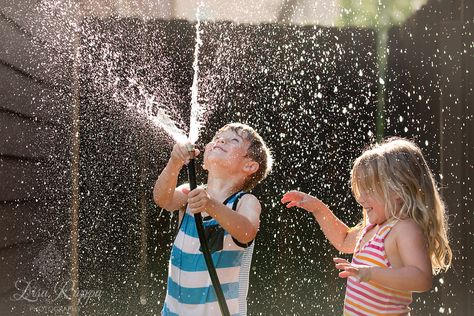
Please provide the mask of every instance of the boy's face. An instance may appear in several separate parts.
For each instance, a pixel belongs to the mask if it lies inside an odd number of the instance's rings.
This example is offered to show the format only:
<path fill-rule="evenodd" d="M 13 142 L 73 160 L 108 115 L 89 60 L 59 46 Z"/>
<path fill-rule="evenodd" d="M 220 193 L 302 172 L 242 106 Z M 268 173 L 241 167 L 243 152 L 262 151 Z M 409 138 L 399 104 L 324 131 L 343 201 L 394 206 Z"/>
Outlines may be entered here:
<path fill-rule="evenodd" d="M 250 144 L 248 140 L 245 139 L 245 133 L 238 133 L 229 128 L 216 134 L 211 142 L 206 145 L 204 155 L 204 166 L 206 170 L 213 164 L 217 164 L 231 168 L 238 167 L 247 160 L 251 159 L 247 157 L 248 149 Z"/>

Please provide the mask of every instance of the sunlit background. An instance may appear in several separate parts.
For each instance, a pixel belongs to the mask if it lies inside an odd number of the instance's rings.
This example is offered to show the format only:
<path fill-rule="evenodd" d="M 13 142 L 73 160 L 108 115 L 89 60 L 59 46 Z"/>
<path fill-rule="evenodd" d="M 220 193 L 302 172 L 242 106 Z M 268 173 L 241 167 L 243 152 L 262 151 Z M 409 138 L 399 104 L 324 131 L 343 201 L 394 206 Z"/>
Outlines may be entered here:
<path fill-rule="evenodd" d="M 341 255 L 326 241 L 317 223 L 304 210 L 288 210 L 279 203 L 282 193 L 297 188 L 320 197 L 350 226 L 361 220 L 361 211 L 351 194 L 348 183 L 351 164 L 365 146 L 385 136 L 411 137 L 423 149 L 447 205 L 454 260 L 451 270 L 436 277 L 431 291 L 414 294 L 413 315 L 473 315 L 473 230 L 473 138 L 474 8 L 469 0 L 388 1 L 384 0 L 292 1 L 198 1 L 0 0 L 0 286 L 0 315 L 159 315 L 164 300 L 171 243 L 176 233 L 176 218 L 152 203 L 152 186 L 167 160 L 174 141 L 163 129 L 171 124 L 188 132 L 193 76 L 197 76 L 198 102 L 204 110 L 201 133 L 197 145 L 202 147 L 223 124 L 234 121 L 250 124 L 262 135 L 274 153 L 275 167 L 268 179 L 253 191 L 263 204 L 262 223 L 255 245 L 248 300 L 249 315 L 337 315 L 342 313 L 345 284 L 332 265 L 332 257 Z M 196 24 L 199 20 L 202 45 L 196 48 Z M 206 182 L 206 173 L 198 168 L 199 182 Z M 196 53 L 199 70 L 193 69 Z M 188 179 L 184 169 L 179 181 Z"/>

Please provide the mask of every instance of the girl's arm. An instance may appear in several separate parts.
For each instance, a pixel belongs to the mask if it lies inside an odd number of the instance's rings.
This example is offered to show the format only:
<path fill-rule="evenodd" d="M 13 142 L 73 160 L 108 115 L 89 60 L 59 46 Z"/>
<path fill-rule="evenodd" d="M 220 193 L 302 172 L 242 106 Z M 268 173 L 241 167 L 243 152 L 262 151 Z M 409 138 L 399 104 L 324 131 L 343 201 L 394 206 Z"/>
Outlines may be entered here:
<path fill-rule="evenodd" d="M 299 191 L 291 191 L 284 194 L 281 203 L 287 203 L 287 208 L 295 206 L 302 208 L 313 214 L 314 217 L 321 227 L 323 232 L 332 245 L 339 251 L 345 253 L 353 253 L 361 227 L 350 228 L 337 218 L 329 208 L 320 200 L 315 197 Z"/>
<path fill-rule="evenodd" d="M 426 240 L 422 231 L 416 223 L 409 221 L 400 221 L 393 229 L 391 234 L 394 234 L 396 246 L 402 266 L 397 268 L 364 267 L 352 266 L 345 259 L 335 258 L 337 268 L 343 270 L 339 275 L 343 277 L 353 276 L 357 277 L 362 281 L 371 281 L 399 290 L 418 292 L 428 291 L 432 285 L 432 268 L 426 244 Z"/>

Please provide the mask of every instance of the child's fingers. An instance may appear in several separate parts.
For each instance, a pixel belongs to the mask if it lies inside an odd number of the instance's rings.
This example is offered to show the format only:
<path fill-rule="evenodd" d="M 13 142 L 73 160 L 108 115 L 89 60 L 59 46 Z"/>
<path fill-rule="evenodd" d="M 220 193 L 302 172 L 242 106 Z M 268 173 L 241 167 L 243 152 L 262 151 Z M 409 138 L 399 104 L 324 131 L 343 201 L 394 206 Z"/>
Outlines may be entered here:
<path fill-rule="evenodd" d="M 350 266 L 346 266 L 343 271 L 342 270 L 339 274 L 340 277 L 345 278 L 352 276 L 353 277 L 358 277 L 359 273 L 359 271 L 357 268 Z"/>
<path fill-rule="evenodd" d="M 177 147 L 177 151 L 180 157 L 184 159 L 189 158 L 190 156 L 188 151 L 187 150 L 186 144 L 179 144 Z"/>
<path fill-rule="evenodd" d="M 195 213 L 199 211 L 200 212 L 204 205 L 203 204 L 201 201 L 196 201 L 192 203 L 188 203 L 189 208 L 192 210 L 192 213 Z"/>
<path fill-rule="evenodd" d="M 343 271 L 338 274 L 338 276 L 342 278 L 346 278 L 352 275 L 350 273 L 346 271 Z"/>
<path fill-rule="evenodd" d="M 286 205 L 287 208 L 296 207 L 294 206 L 299 206 L 299 202 L 293 201 L 292 201 Z"/>
<path fill-rule="evenodd" d="M 339 263 L 335 264 L 335 267 L 340 270 L 346 270 L 347 267 L 350 266 L 348 263 Z"/>
<path fill-rule="evenodd" d="M 349 264 L 351 263 L 347 260 L 343 258 L 336 257 L 332 259 L 334 260 L 333 261 L 336 263 L 345 263 Z"/>
<path fill-rule="evenodd" d="M 190 212 L 193 214 L 201 213 L 203 211 L 200 209 L 190 208 Z"/>
<path fill-rule="evenodd" d="M 289 196 L 285 194 L 281 199 L 281 203 L 283 203 L 283 204 L 288 202 L 292 200 L 290 199 L 292 198 L 288 197 Z"/>
<path fill-rule="evenodd" d="M 174 148 L 176 155 L 184 164 L 188 164 L 191 157 L 192 156 L 188 150 L 189 143 L 177 143 Z M 200 152 L 198 149 L 194 149 L 195 156 L 197 156 Z"/>
<path fill-rule="evenodd" d="M 189 192 L 188 193 L 188 198 L 190 199 L 195 197 L 199 195 L 201 195 L 199 194 L 205 190 L 203 187 L 199 186 L 198 187 L 194 189 Z"/>
<path fill-rule="evenodd" d="M 201 194 L 202 190 L 197 190 L 201 188 L 198 187 L 197 189 L 191 191 L 188 195 L 188 206 L 193 209 L 195 209 L 200 208 L 204 206 L 205 202 Z"/>
<path fill-rule="evenodd" d="M 182 193 L 186 194 L 186 195 L 190 193 L 191 191 L 189 188 L 185 187 L 184 186 L 181 190 Z"/>
<path fill-rule="evenodd" d="M 288 202 L 292 202 L 299 201 L 301 200 L 300 196 L 299 196 L 293 192 L 289 192 L 285 194 L 284 194 L 281 200 L 282 203 L 284 204 Z"/>
<path fill-rule="evenodd" d="M 285 204 L 286 203 L 290 201 L 291 201 L 291 199 L 285 196 L 283 196 L 281 200 L 281 203 Z"/>
<path fill-rule="evenodd" d="M 359 270 L 356 268 L 352 266 L 347 266 L 343 269 L 347 272 L 352 275 L 358 275 Z"/>
<path fill-rule="evenodd" d="M 295 199 L 299 197 L 300 193 L 296 191 L 290 191 L 284 194 L 282 199 L 286 199 L 288 200 Z"/>

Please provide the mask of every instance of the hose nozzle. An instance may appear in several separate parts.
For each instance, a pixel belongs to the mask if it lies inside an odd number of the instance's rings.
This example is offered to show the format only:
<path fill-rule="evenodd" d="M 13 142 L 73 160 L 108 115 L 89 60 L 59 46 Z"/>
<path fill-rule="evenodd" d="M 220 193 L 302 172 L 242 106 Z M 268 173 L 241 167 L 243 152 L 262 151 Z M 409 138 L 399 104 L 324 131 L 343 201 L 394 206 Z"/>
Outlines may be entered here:
<path fill-rule="evenodd" d="M 187 150 L 190 155 L 190 158 L 193 159 L 195 158 L 195 145 L 190 143 L 186 145 Z"/>

